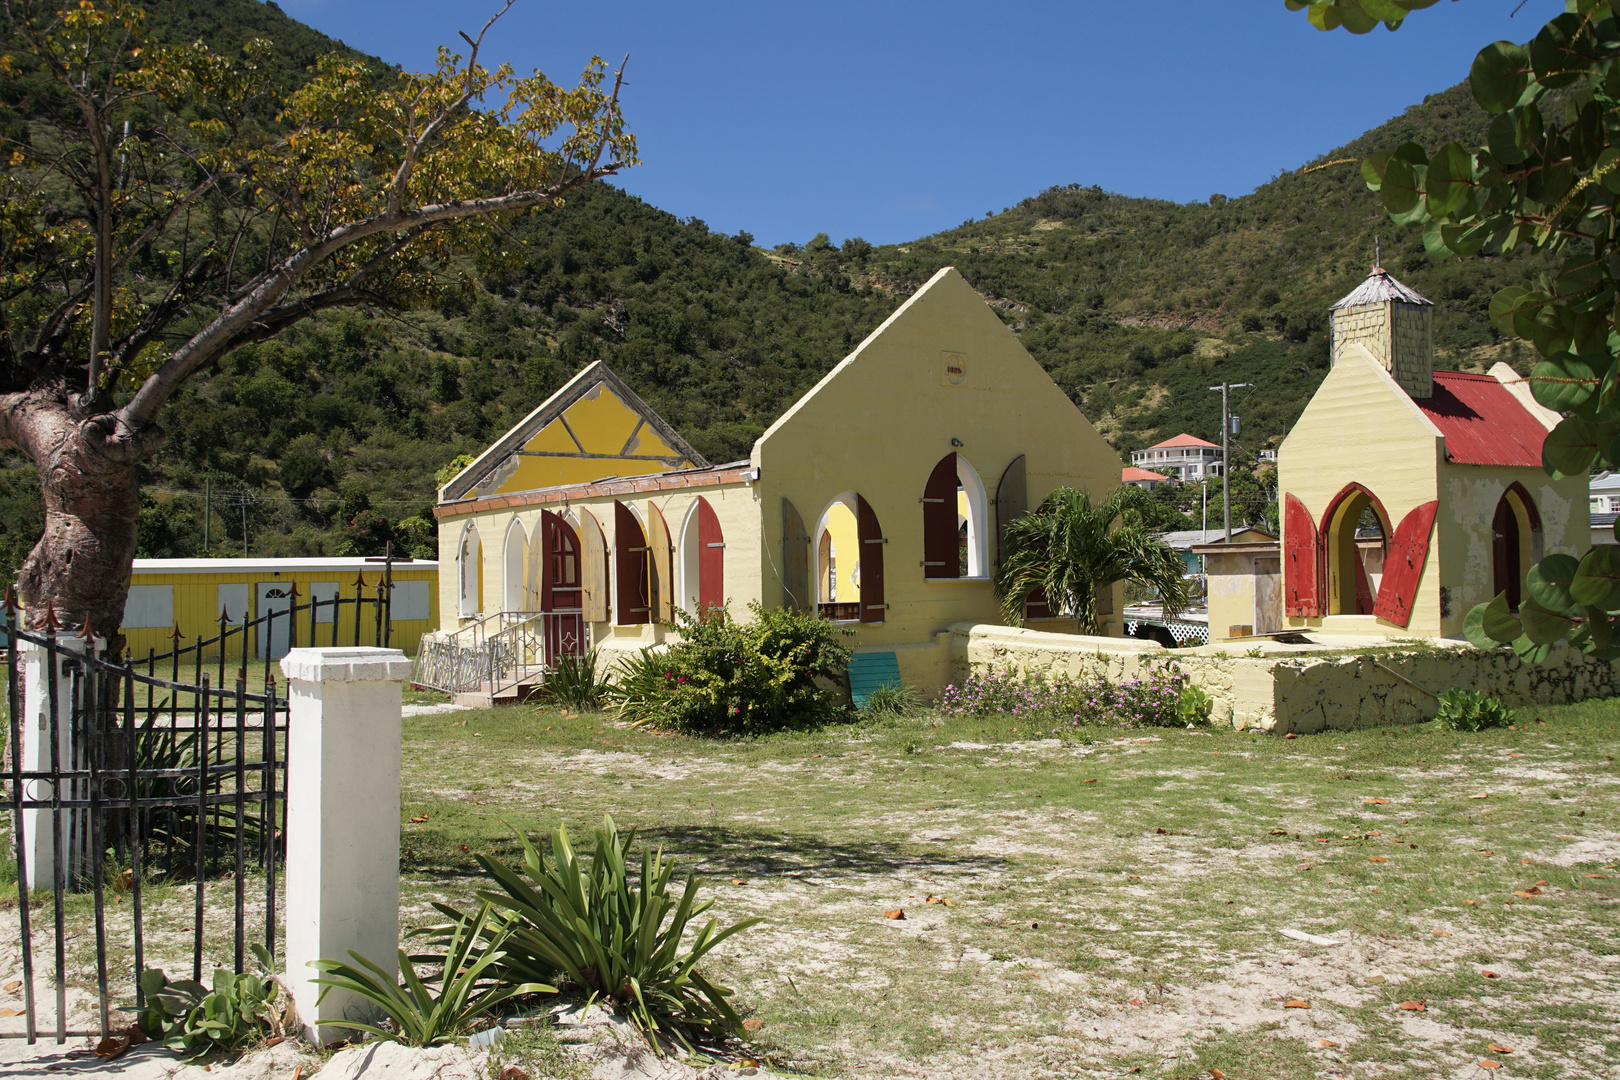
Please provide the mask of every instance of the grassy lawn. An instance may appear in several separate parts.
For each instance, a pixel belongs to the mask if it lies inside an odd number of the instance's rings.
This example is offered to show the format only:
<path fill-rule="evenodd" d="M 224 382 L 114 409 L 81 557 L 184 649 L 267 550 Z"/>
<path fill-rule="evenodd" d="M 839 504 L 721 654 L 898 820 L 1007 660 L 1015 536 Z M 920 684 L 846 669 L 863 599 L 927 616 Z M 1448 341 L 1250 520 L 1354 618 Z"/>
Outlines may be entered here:
<path fill-rule="evenodd" d="M 757 1037 L 778 1067 L 831 1076 L 1117 1077 L 1136 1067 L 1140 1076 L 1260 1078 L 1484 1076 L 1478 1060 L 1500 1061 L 1504 1077 L 1620 1075 L 1620 941 L 1616 941 L 1620 845 L 1620 701 L 1521 711 L 1519 728 L 1467 736 L 1401 728 L 1285 740 L 1226 732 L 1099 732 L 1092 743 L 1061 746 L 999 721 L 930 717 L 800 736 L 717 744 L 620 728 L 598 715 L 567 716 L 526 706 L 406 718 L 404 800 L 403 836 L 407 926 L 433 919 L 428 900 L 466 903 L 476 883 L 476 852 L 517 858 L 513 829 L 542 830 L 563 821 L 577 838 L 608 812 L 706 877 L 723 921 L 759 914 L 768 922 L 724 947 L 714 969 L 762 1027 Z M 1342 941 L 1327 948 L 1283 937 L 1285 927 Z"/>

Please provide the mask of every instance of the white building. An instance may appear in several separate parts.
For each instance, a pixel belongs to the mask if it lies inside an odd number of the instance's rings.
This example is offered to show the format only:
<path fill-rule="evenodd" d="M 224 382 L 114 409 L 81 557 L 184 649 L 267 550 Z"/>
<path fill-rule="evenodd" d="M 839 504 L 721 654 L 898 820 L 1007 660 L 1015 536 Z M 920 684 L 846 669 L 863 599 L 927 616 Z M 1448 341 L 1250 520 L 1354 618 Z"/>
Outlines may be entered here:
<path fill-rule="evenodd" d="M 1606 471 L 1591 477 L 1589 487 L 1590 509 L 1593 514 L 1612 514 L 1620 512 L 1620 472 Z"/>
<path fill-rule="evenodd" d="M 1145 449 L 1132 452 L 1132 464 L 1139 468 L 1168 475 L 1185 481 L 1201 479 L 1206 476 L 1219 475 L 1221 451 L 1218 445 L 1185 433 L 1183 433 Z"/>

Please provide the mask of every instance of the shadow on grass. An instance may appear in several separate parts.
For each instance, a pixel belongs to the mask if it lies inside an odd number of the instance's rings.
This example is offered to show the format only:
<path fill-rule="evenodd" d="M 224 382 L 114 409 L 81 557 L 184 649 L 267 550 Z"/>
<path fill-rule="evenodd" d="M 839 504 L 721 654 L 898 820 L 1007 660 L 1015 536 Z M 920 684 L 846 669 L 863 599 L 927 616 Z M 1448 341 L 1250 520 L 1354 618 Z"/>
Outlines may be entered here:
<path fill-rule="evenodd" d="M 683 867 L 715 874 L 741 874 L 814 877 L 884 875 L 899 872 L 926 872 L 987 873 L 1004 868 L 1007 861 L 999 857 L 961 853 L 916 844 L 876 841 L 837 841 L 807 834 L 732 829 L 721 826 L 673 826 L 642 831 L 637 836 L 638 843 L 662 844 L 667 854 L 676 857 Z"/>

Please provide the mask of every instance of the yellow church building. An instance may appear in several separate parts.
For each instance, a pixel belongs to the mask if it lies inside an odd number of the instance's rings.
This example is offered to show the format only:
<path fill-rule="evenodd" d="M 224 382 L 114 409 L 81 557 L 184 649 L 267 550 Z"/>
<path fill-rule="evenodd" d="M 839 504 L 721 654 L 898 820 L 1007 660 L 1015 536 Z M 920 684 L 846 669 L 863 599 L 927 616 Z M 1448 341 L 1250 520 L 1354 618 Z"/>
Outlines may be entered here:
<path fill-rule="evenodd" d="M 950 667 L 947 627 L 959 622 L 1000 623 L 1002 615 L 991 583 L 1000 526 L 1064 485 L 1104 497 L 1120 484 L 1120 459 L 993 311 L 953 267 L 939 271 L 762 435 L 747 461 L 708 464 L 602 363 L 592 364 L 440 490 L 440 640 L 472 640 L 518 626 L 544 625 L 546 659 L 595 646 L 609 658 L 666 640 L 675 612 L 719 604 L 744 619 L 750 602 L 814 611 L 855 631 L 858 651 L 894 652 L 904 681 L 929 694 L 944 686 Z M 1117 585 L 1102 610 L 1123 611 L 1122 589 Z M 1122 633 L 1117 614 L 1107 630 Z"/>
<path fill-rule="evenodd" d="M 1409 637 L 1461 637 L 1464 617 L 1473 606 L 1504 592 L 1514 608 L 1526 593 L 1526 575 L 1532 563 L 1553 552 L 1583 553 L 1588 545 L 1588 483 L 1585 475 L 1553 479 L 1542 469 L 1542 442 L 1560 418 L 1534 401 L 1527 384 L 1505 363 L 1483 374 L 1433 369 L 1432 303 L 1376 266 L 1360 286 L 1332 307 L 1332 368 L 1278 451 L 1282 532 L 1282 614 L 1287 628 Z"/>

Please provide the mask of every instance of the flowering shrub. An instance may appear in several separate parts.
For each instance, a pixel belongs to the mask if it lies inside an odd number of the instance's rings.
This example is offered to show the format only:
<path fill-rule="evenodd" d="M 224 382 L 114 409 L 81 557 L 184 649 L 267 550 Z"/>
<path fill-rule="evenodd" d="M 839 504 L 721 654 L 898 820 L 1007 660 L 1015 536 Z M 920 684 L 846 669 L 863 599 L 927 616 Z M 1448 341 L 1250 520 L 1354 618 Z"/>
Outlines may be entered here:
<path fill-rule="evenodd" d="M 1004 715 L 1042 727 L 1052 724 L 1051 734 L 1061 736 L 1081 727 L 1110 727 L 1129 728 L 1182 726 L 1187 723 L 1185 707 L 1178 718 L 1177 704 L 1182 700 L 1184 678 L 1173 662 L 1151 663 L 1145 677 L 1112 682 L 1100 676 L 1076 680 L 1064 675 L 1051 680 L 1018 676 L 1009 671 L 971 675 L 960 683 L 947 686 L 940 701 L 940 711 L 953 715 Z"/>
<path fill-rule="evenodd" d="M 681 640 L 660 654 L 645 650 L 613 688 L 619 714 L 634 722 L 692 734 L 730 736 L 812 726 L 841 718 L 848 712 L 841 693 L 818 685 L 817 680 L 838 681 L 844 674 L 851 652 L 840 639 L 848 633 L 813 615 L 782 609 L 765 610 L 755 603 L 749 623 L 737 623 L 724 608 L 708 608 L 700 616 L 677 615 Z"/>

